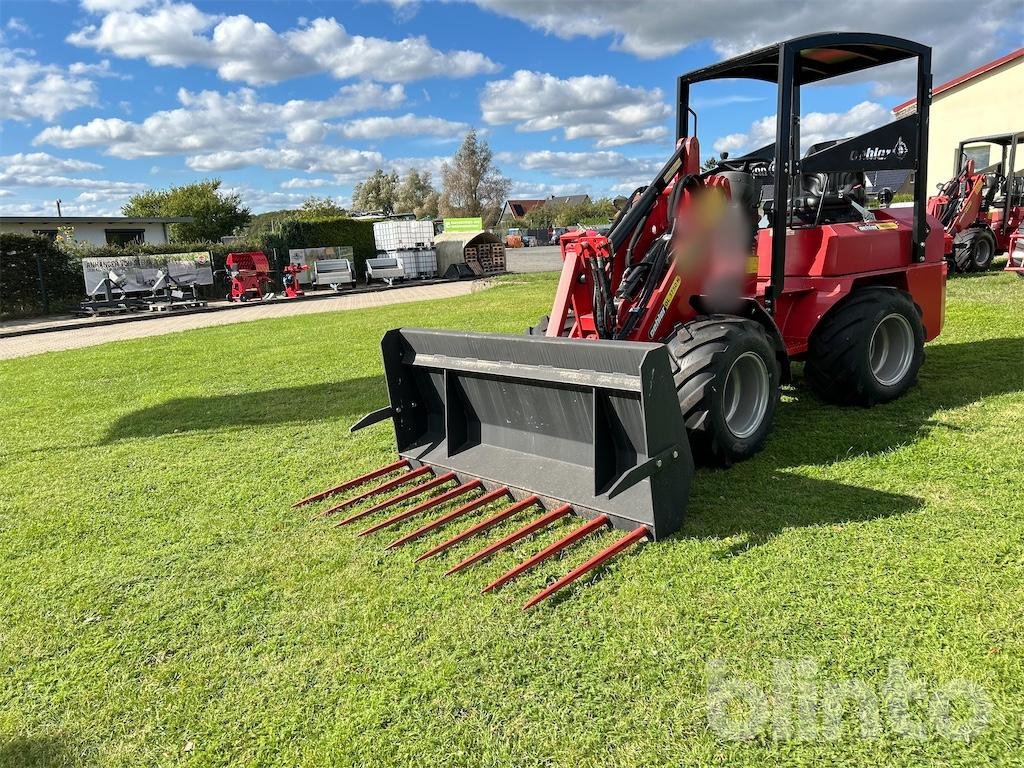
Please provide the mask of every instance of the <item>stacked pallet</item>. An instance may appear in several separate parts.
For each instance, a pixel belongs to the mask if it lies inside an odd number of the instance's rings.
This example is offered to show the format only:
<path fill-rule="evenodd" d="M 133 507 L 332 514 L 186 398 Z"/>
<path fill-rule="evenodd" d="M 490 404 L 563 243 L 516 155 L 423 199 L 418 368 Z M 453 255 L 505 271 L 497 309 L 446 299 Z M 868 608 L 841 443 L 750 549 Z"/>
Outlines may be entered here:
<path fill-rule="evenodd" d="M 498 274 L 506 271 L 505 245 L 501 243 L 479 243 L 481 244 L 467 246 L 464 251 L 466 263 L 475 274 L 480 275 Z"/>

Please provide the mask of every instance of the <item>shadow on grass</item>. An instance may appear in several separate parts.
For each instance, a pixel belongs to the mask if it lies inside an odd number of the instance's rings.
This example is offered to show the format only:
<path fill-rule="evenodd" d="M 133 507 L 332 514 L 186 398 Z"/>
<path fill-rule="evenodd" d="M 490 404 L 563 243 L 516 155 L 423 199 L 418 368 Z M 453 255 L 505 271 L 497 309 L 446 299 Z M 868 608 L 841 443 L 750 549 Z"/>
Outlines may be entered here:
<path fill-rule="evenodd" d="M 69 751 L 65 740 L 53 737 L 0 736 L 0 766 L 15 768 L 56 768 L 60 766 L 72 766 L 81 763 Z"/>
<path fill-rule="evenodd" d="M 713 481 L 711 473 L 699 473 L 678 537 L 698 539 L 739 539 L 716 554 L 722 558 L 736 556 L 768 542 L 786 529 L 806 527 L 837 526 L 908 514 L 921 508 L 924 502 L 916 497 L 774 471 L 758 471 L 752 467 L 752 471 L 731 470 L 728 480 Z"/>
<path fill-rule="evenodd" d="M 205 397 L 200 396 L 174 399 L 127 414 L 114 422 L 107 431 L 102 442 L 106 444 L 133 438 L 157 437 L 169 434 L 292 423 L 340 420 L 339 428 L 344 429 L 365 413 L 386 403 L 386 391 L 382 375 L 306 386 Z"/>
<path fill-rule="evenodd" d="M 960 408 L 987 397 L 1024 391 L 1024 338 L 995 338 L 961 343 L 929 346 L 917 385 L 903 397 L 890 403 L 869 408 L 840 407 L 821 401 L 798 378 L 796 390 L 788 393 L 794 400 L 780 404 L 774 434 L 769 438 L 768 451 L 777 467 L 826 464 L 860 455 L 874 455 L 915 443 L 934 429 L 954 430 L 951 425 L 937 423 L 933 417 L 939 411 Z"/>
<path fill-rule="evenodd" d="M 938 411 L 959 408 L 989 396 L 1024 391 L 1024 339 L 1000 338 L 929 347 L 919 384 L 900 400 L 871 408 L 842 408 L 820 401 L 798 380 L 796 389 L 787 393 L 792 399 L 780 405 L 774 431 L 763 453 L 727 470 L 706 469 L 698 472 L 680 536 L 719 539 L 743 537 L 720 554 L 726 558 L 765 543 L 786 528 L 853 523 L 914 512 L 924 503 L 915 497 L 806 477 L 783 470 L 803 466 L 821 466 L 859 456 L 879 454 L 913 444 L 935 430 L 956 430 L 952 425 L 939 423 L 932 418 Z"/>

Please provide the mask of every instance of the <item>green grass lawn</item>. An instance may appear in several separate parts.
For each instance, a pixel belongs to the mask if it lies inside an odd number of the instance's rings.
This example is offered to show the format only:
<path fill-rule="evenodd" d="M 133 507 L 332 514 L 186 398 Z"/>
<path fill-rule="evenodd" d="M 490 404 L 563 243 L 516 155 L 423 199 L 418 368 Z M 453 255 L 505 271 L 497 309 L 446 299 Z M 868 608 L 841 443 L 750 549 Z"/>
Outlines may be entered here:
<path fill-rule="evenodd" d="M 918 386 L 901 401 L 869 410 L 831 408 L 800 384 L 786 390 L 774 435 L 761 455 L 727 471 L 699 470 L 682 533 L 638 549 L 534 612 L 519 612 L 524 598 L 617 535 L 604 533 L 494 595 L 480 596 L 480 586 L 563 531 L 570 521 L 458 576 L 439 576 L 473 545 L 418 565 L 413 556 L 446 533 L 388 555 L 380 548 L 390 537 L 359 540 L 288 507 L 298 497 L 390 460 L 394 451 L 387 423 L 350 436 L 347 424 L 385 402 L 377 344 L 384 330 L 401 324 L 517 332 L 548 308 L 555 277 L 527 277 L 459 300 L 241 324 L 0 362 L 0 765 L 364 765 L 368 766 L 1021 765 L 1024 738 L 1024 282 L 1002 273 L 950 281 L 946 330 L 929 348 Z M 880 696 L 880 730 L 865 739 L 852 712 L 829 734 L 822 729 L 824 690 L 847 679 Z M 987 724 L 966 741 L 937 731 L 936 711 L 959 680 L 971 683 L 988 704 Z M 707 690 L 724 691 L 709 664 L 765 695 L 748 710 L 734 697 L 723 712 L 738 724 L 769 707 L 773 719 L 738 741 L 716 726 Z M 896 667 L 930 695 L 910 704 L 924 737 L 909 737 L 890 713 L 887 681 Z M 789 718 L 786 696 L 772 682 L 786 663 L 802 665 L 801 721 Z M 963 720 L 975 712 L 954 696 L 954 715 Z"/>

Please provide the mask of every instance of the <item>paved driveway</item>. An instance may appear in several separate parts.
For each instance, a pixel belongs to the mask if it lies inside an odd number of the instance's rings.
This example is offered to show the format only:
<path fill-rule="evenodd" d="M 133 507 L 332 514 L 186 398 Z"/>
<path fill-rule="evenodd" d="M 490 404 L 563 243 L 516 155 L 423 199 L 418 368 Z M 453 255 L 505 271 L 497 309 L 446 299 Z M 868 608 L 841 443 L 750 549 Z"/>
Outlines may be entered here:
<path fill-rule="evenodd" d="M 218 326 L 260 319 L 368 308 L 392 304 L 457 297 L 474 292 L 475 281 L 460 281 L 303 301 L 282 301 L 264 304 L 255 304 L 229 310 L 163 317 L 135 322 L 126 322 L 100 326 L 72 328 L 5 338 L 0 338 L 0 359 L 9 359 L 47 352 L 79 348 L 114 341 L 146 337 L 212 326 Z"/>
<path fill-rule="evenodd" d="M 538 246 L 527 248 L 510 248 L 506 250 L 506 264 L 508 271 L 520 273 L 532 272 L 561 271 L 561 259 L 559 246 Z"/>

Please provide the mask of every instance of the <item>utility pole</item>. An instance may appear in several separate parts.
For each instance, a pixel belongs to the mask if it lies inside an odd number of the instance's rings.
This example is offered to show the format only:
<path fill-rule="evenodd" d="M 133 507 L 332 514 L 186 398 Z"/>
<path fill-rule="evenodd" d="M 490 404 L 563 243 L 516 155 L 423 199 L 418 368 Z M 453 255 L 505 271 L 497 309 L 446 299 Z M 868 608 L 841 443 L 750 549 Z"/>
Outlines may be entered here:
<path fill-rule="evenodd" d="M 57 212 L 58 218 L 62 218 L 61 207 L 62 199 L 57 199 L 56 202 Z"/>

